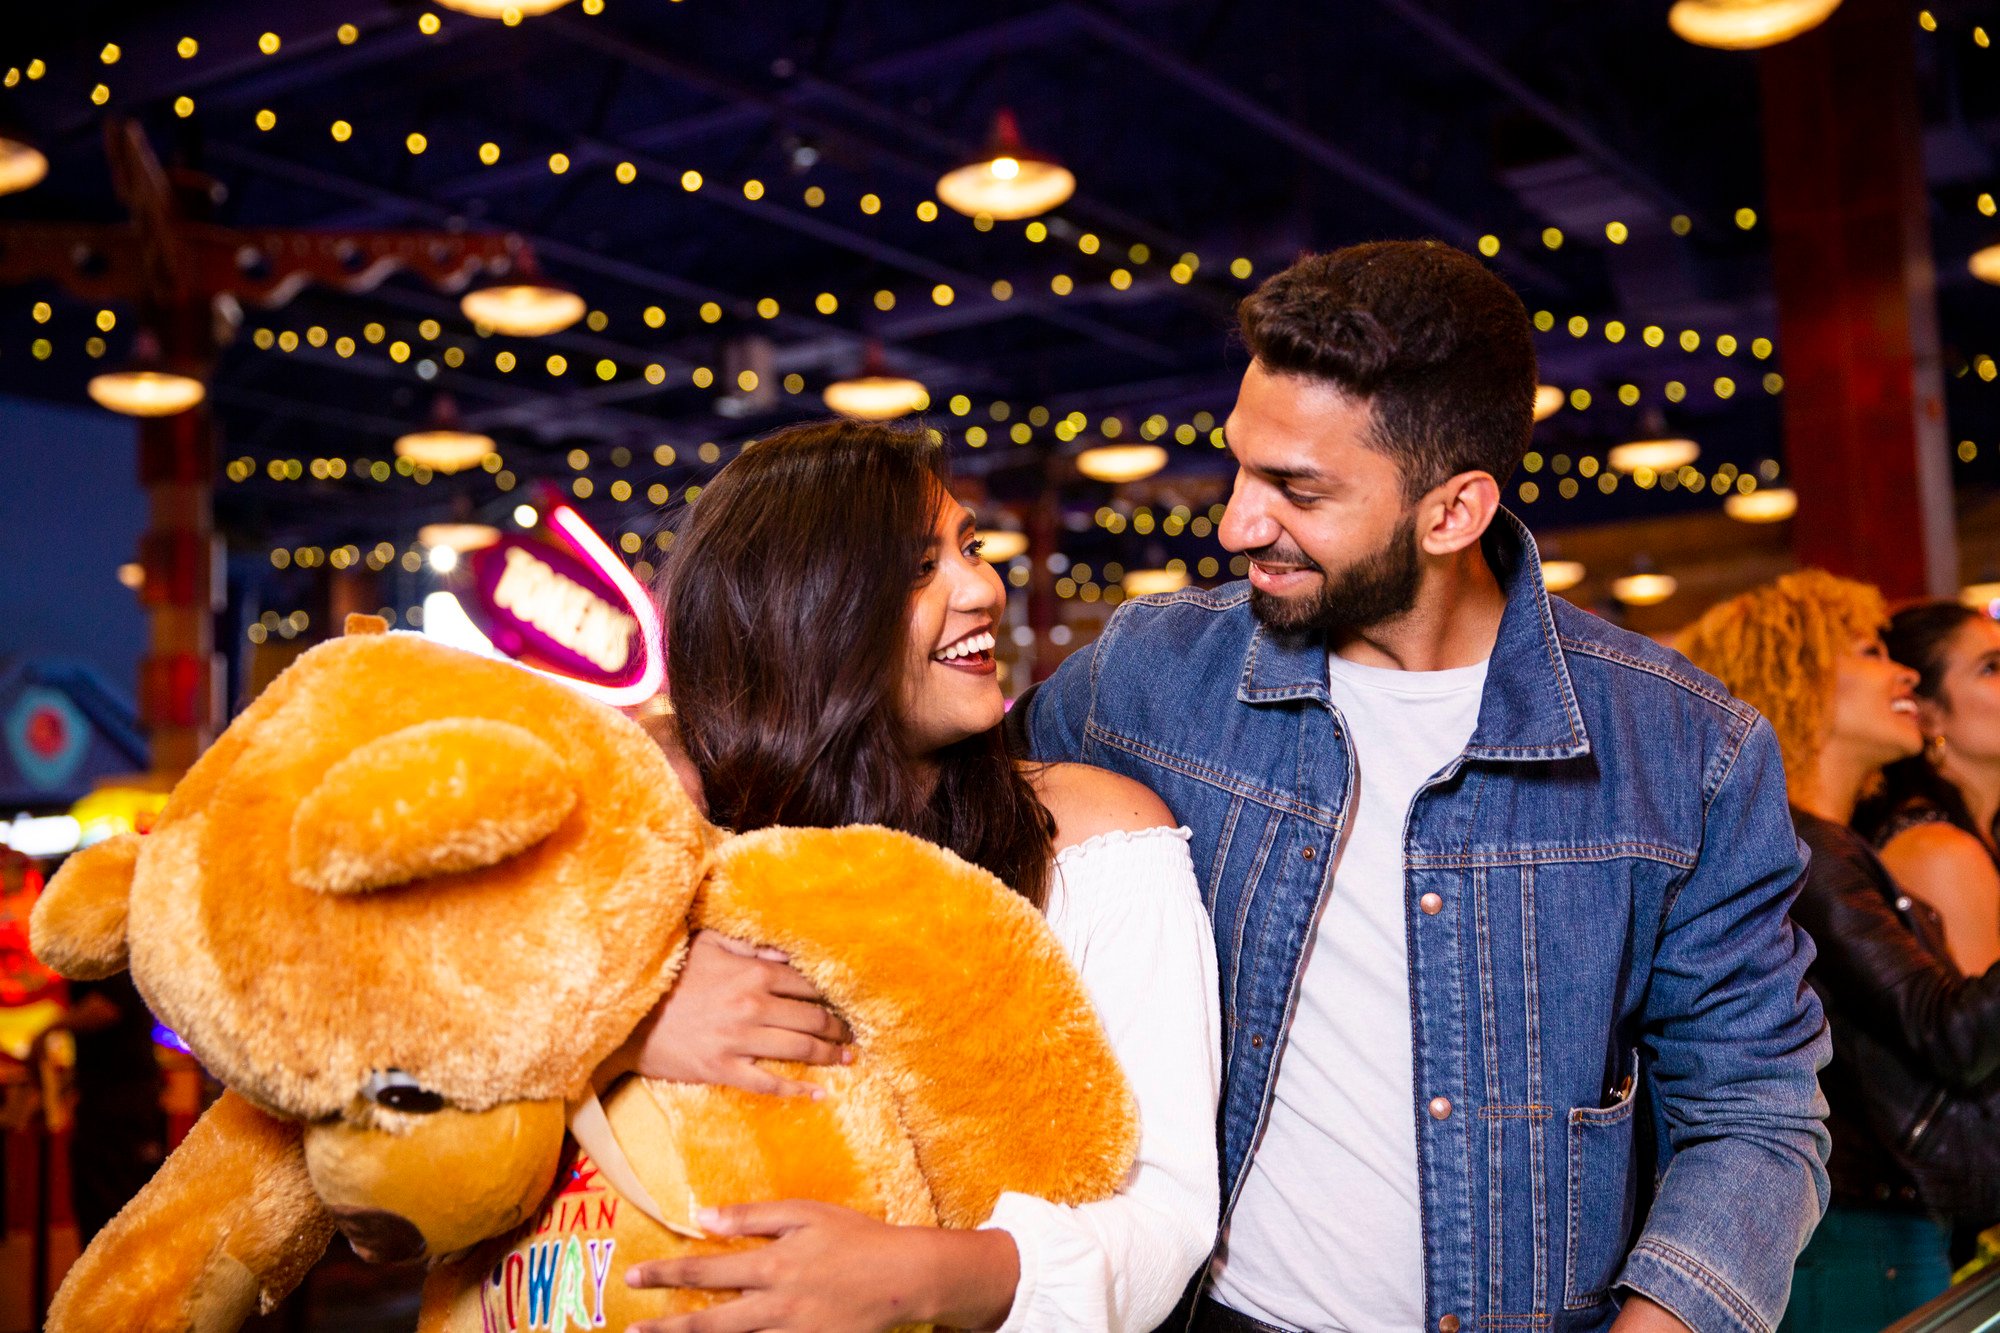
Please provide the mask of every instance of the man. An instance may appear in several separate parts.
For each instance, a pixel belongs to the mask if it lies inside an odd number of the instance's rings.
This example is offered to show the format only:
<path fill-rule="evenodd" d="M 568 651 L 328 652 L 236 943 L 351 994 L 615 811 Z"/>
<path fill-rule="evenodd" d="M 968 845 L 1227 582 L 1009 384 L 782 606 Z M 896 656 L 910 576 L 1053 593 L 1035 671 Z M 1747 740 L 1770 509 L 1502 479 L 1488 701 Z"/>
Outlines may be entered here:
<path fill-rule="evenodd" d="M 1827 1056 L 1823 1014 L 1802 979 L 1811 947 L 1785 916 L 1802 868 L 1770 727 L 1678 655 L 1547 596 L 1532 538 L 1499 500 L 1529 441 L 1536 372 L 1528 316 L 1515 294 L 1471 257 L 1437 243 L 1382 243 L 1305 258 L 1243 302 L 1240 321 L 1252 358 L 1225 432 L 1239 471 L 1219 540 L 1251 561 L 1246 584 L 1134 600 L 1014 712 L 1036 757 L 1101 764 L 1151 785 L 1191 828 L 1219 947 L 1224 1015 L 1223 1238 L 1190 1319 L 1195 1330 L 1257 1330 L 1686 1329 L 1767 1332 L 1784 1308 L 1792 1264 L 1825 1206 L 1827 1143 L 1815 1073 Z"/>

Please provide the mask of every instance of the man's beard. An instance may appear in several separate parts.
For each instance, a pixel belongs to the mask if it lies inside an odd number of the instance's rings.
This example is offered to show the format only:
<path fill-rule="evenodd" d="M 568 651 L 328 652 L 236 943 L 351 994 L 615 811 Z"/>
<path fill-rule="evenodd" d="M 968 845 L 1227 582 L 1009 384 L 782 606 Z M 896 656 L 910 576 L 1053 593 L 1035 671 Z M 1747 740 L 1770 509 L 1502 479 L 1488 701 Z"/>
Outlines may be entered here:
<path fill-rule="evenodd" d="M 1405 613 L 1414 605 L 1421 573 L 1417 550 L 1414 512 L 1407 512 L 1382 548 L 1330 575 L 1298 549 L 1274 545 L 1249 553 L 1252 559 L 1269 558 L 1270 563 L 1322 570 L 1322 585 L 1312 595 L 1286 599 L 1252 588 L 1251 607 L 1258 620 L 1268 628 L 1286 634 L 1315 634 L 1335 638 L 1371 627 Z"/>

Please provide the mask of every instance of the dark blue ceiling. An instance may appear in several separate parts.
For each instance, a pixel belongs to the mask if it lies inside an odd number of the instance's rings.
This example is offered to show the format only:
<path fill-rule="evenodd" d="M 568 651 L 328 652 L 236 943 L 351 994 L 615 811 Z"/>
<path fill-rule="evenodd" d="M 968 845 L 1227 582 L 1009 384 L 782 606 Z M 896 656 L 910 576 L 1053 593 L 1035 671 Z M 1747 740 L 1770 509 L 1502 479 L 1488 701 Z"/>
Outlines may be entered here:
<path fill-rule="evenodd" d="M 1759 360 L 1752 340 L 1776 336 L 1765 230 L 1735 216 L 1762 207 L 1755 57 L 1694 49 L 1668 34 L 1662 2 L 1411 0 L 985 3 L 866 0 L 610 0 L 507 26 L 413 3 L 78 3 L 0 22 L 0 69 L 45 61 L 44 75 L 0 92 L 0 112 L 46 147 L 55 165 L 44 186 L 0 202 L 3 219 L 118 220 L 100 130 L 107 110 L 142 121 L 163 161 L 214 178 L 216 221 L 239 226 L 478 229 L 519 233 L 549 275 L 581 292 L 603 323 L 535 341 L 478 337 L 450 297 L 400 275 L 361 295 L 309 288 L 279 310 L 246 309 L 213 380 L 225 458 L 255 464 L 249 480 L 221 484 L 224 524 L 241 544 L 402 540 L 419 520 L 511 504 L 480 471 L 423 485 L 356 481 L 352 461 L 389 458 L 390 442 L 448 391 L 466 419 L 495 435 L 515 479 L 574 483 L 570 451 L 584 449 L 604 527 L 629 526 L 653 483 L 680 493 L 738 441 L 821 411 L 819 388 L 858 369 L 870 344 L 932 388 L 932 425 L 989 436 L 963 463 L 1004 500 L 1048 485 L 1047 457 L 1088 443 L 1114 417 L 1130 439 L 1157 413 L 1167 431 L 1226 413 L 1242 363 L 1229 338 L 1235 300 L 1300 251 L 1390 235 L 1500 242 L 1493 263 L 1552 324 L 1540 339 L 1545 381 L 1592 395 L 1538 428 L 1544 452 L 1584 457 L 1640 433 L 1694 434 L 1710 467 L 1778 458 L 1783 350 Z M 1976 357 L 2000 352 L 2000 293 L 1965 276 L 1964 257 L 1994 234 L 1973 199 L 2000 186 L 2000 53 L 1970 38 L 2000 5 L 1943 3 L 1919 44 L 1954 439 L 1980 444 L 1960 481 L 1978 486 L 2000 447 L 2000 385 L 1980 379 Z M 939 174 L 972 152 L 1003 105 L 1081 181 L 1037 243 L 1020 224 L 918 216 Z M 78 401 L 87 376 L 129 351 L 130 311 L 89 355 L 98 307 L 46 282 L 0 292 L 0 391 Z M 1544 529 L 1719 504 L 1715 496 L 1624 489 L 1558 500 L 1553 470 L 1527 516 Z M 1225 458 L 1201 433 L 1169 465 L 1191 497 L 1220 488 Z M 347 459 L 346 478 L 272 480 L 271 461 Z M 743 366 L 765 371 L 761 395 L 723 393 Z M 1029 412 L 1089 421 L 1073 443 Z M 1086 514 L 1107 494 L 1084 482 L 1067 495 Z M 1184 253 L 1200 258 L 1189 282 L 1169 274 Z"/>

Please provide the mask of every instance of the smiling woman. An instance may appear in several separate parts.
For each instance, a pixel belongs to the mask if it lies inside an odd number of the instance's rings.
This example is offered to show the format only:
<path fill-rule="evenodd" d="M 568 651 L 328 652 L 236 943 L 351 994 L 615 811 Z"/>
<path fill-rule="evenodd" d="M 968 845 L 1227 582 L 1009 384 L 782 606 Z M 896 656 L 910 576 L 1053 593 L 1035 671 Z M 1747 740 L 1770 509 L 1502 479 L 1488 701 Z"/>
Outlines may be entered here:
<path fill-rule="evenodd" d="M 932 839 L 991 871 L 1037 907 L 1085 985 L 1138 1101 L 1140 1157 L 1116 1196 L 1075 1207 L 1010 1192 L 975 1231 L 896 1225 L 822 1200 L 741 1201 L 702 1223 L 715 1234 L 774 1238 L 763 1250 L 634 1269 L 632 1285 L 727 1289 L 738 1294 L 698 1327 L 798 1333 L 873 1333 L 905 1325 L 1137 1333 L 1163 1322 L 1211 1246 L 1219 1198 L 1214 1119 L 1220 1068 L 1214 950 L 1182 828 L 1144 785 L 1082 764 L 1019 765 L 1007 750 L 993 649 L 1006 586 L 983 555 L 972 517 L 949 493 L 941 450 L 913 432 L 841 421 L 790 429 L 767 438 L 721 470 L 682 529 L 664 577 L 677 769 L 717 824 L 742 832 L 771 825 L 883 824 Z M 598 1077 L 609 1082 L 629 1068 L 649 1077 L 781 1093 L 805 1091 L 764 1066 L 774 1058 L 828 1065 L 858 1059 L 845 1026 L 781 957 L 702 933 L 676 991 Z M 635 1324 L 633 1333 L 691 1333 L 682 1319 Z M 1014 978 L 989 978 L 1011 1001 Z"/>
<path fill-rule="evenodd" d="M 2000 963 L 1970 977 L 1953 965 L 1940 913 L 1900 882 L 1848 824 L 1859 796 L 1887 764 L 1916 755 L 1922 746 L 1914 671 L 1892 660 L 1880 634 L 1888 618 L 1880 593 L 1872 587 L 1811 570 L 1784 577 L 1713 608 L 1691 630 L 1683 646 L 1689 657 L 1767 717 L 1780 739 L 1797 832 L 1813 853 L 1791 915 L 1819 948 L 1806 978 L 1823 1001 L 1835 1053 L 1820 1079 L 1830 1109 L 1832 1208 L 1798 1262 L 1785 1329 L 1877 1330 L 1943 1290 L 1951 1275 L 1946 1236 L 1937 1219 L 1988 1220 L 2000 1207 L 2000 1148 L 1989 1127 L 1998 1107 L 1989 1089 L 2000 1066 Z"/>
<path fill-rule="evenodd" d="M 741 832 L 778 823 L 802 827 L 878 822 L 922 835 L 993 871 L 1039 907 L 1045 900 L 1050 823 L 996 732 L 1004 708 L 990 653 L 990 633 L 1004 605 L 1004 584 L 979 554 L 971 517 L 947 492 L 942 451 L 918 434 L 859 423 L 829 423 L 780 431 L 728 465 L 704 491 L 663 574 L 671 688 L 682 742 L 702 779 L 712 821 Z M 988 649 L 941 658 L 975 634 L 989 636 Z"/>

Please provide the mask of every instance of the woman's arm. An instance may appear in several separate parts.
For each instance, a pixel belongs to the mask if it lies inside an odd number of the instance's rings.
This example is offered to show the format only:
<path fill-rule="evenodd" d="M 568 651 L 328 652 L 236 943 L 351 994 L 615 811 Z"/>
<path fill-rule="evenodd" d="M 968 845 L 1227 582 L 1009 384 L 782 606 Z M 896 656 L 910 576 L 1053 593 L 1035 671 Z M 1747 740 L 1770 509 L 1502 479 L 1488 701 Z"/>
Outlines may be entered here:
<path fill-rule="evenodd" d="M 1062 860 L 1063 900 L 1050 918 L 1082 975 L 1139 1104 L 1141 1135 L 1138 1159 L 1124 1187 L 1111 1199 L 1068 1208 L 1019 1194 L 1004 1195 L 985 1226 L 1011 1234 L 1020 1253 L 1021 1277 L 1002 1333 L 1020 1330 L 1151 1330 L 1164 1321 L 1213 1247 L 1220 1205 L 1215 1112 L 1220 1089 L 1219 1024 L 1213 937 L 1182 835 L 1167 831 L 1128 833 L 1114 828 L 1094 845 L 1074 849 Z"/>
<path fill-rule="evenodd" d="M 1949 951 L 1959 970 L 1967 976 L 1977 976 L 2000 961 L 2000 875 L 1984 846 L 1975 837 L 1947 823 L 1935 822 L 1910 826 L 1890 840 L 1879 854 L 1896 880 L 1936 909 L 1943 919 Z"/>
<path fill-rule="evenodd" d="M 779 1078 L 758 1061 L 787 1060 L 820 1066 L 850 1062 L 852 1035 L 844 1021 L 823 1004 L 818 991 L 775 950 L 755 948 L 711 931 L 698 931 L 691 941 L 688 957 L 673 987 L 594 1074 L 593 1085 L 601 1090 L 629 1072 L 664 1080 L 731 1086 L 762 1094 L 817 1096 L 815 1085 Z"/>
<path fill-rule="evenodd" d="M 626 1276 L 633 1285 L 738 1289 L 740 1298 L 698 1313 L 634 1328 L 639 1333 L 731 1333 L 751 1329 L 807 1333 L 875 1333 L 900 1323 L 927 1321 L 966 1329 L 1144 1331 L 1159 1325 L 1211 1251 L 1219 1204 L 1215 1117 L 1220 1082 L 1219 1029 L 1213 937 L 1200 902 L 1184 836 L 1159 826 L 1172 818 L 1145 788 L 1085 769 L 1037 785 L 1066 804 L 1056 812 L 1062 841 L 1099 839 L 1064 856 L 1049 920 L 1090 993 L 1138 1103 L 1142 1132 L 1137 1161 L 1117 1196 L 1070 1208 L 1020 1194 L 1004 1195 L 981 1230 L 966 1232 L 894 1227 L 827 1204 L 785 1202 L 722 1210 L 704 1222 L 728 1233 L 775 1236 L 773 1245 L 741 1254 L 640 1265 Z"/>
<path fill-rule="evenodd" d="M 634 1287 L 681 1287 L 739 1292 L 735 1299 L 702 1311 L 630 1325 L 628 1333 L 873 1333 L 911 1323 L 981 1331 L 999 1326 L 1013 1302 L 1019 1271 L 1013 1243 L 1003 1232 L 893 1226 L 849 1209 L 808 1201 L 793 1200 L 743 1205 L 704 1212 L 697 1219 L 711 1235 L 771 1237 L 768 1246 L 723 1255 L 642 1263 L 627 1271 L 626 1282 Z"/>

